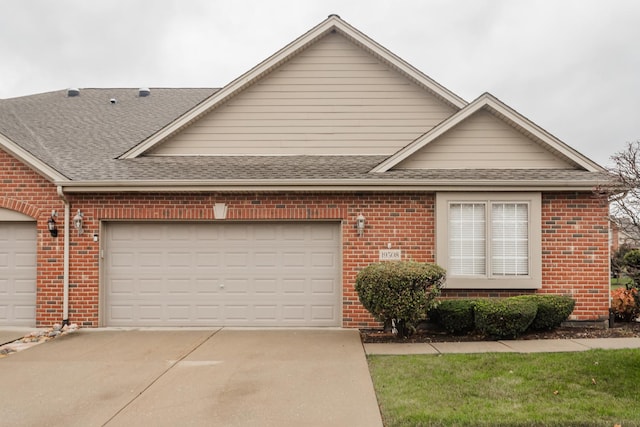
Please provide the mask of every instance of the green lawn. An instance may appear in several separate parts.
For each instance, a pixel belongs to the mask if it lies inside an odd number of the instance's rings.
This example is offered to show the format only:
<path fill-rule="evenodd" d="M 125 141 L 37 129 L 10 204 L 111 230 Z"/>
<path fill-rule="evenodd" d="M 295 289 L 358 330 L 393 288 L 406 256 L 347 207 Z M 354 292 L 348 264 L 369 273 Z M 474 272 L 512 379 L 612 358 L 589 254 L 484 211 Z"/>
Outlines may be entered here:
<path fill-rule="evenodd" d="M 405 426 L 613 426 L 620 423 L 623 427 L 640 426 L 640 350 L 592 350 L 587 352 L 567 353 L 542 353 L 524 354 L 502 353 L 401 356 L 369 356 L 371 373 L 386 427 Z"/>
<path fill-rule="evenodd" d="M 633 283 L 632 279 L 625 277 L 621 277 L 623 278 L 611 278 L 611 288 L 612 290 L 625 285 Z"/>

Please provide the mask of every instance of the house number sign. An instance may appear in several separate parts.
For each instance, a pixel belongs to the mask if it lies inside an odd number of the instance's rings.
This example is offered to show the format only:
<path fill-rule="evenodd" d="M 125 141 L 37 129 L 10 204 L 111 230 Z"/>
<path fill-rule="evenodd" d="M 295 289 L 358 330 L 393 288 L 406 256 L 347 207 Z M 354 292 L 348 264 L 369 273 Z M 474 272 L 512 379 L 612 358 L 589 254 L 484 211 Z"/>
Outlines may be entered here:
<path fill-rule="evenodd" d="M 379 260 L 382 261 L 397 261 L 401 260 L 401 250 L 399 249 L 384 249 L 379 251 Z"/>

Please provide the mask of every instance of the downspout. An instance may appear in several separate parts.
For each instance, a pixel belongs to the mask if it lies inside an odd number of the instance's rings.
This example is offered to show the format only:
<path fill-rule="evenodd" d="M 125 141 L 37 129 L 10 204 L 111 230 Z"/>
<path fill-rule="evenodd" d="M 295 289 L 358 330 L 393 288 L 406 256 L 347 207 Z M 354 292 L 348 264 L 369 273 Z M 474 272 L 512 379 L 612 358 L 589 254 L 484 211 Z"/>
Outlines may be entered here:
<path fill-rule="evenodd" d="M 62 186 L 57 186 L 57 191 L 58 195 L 64 203 L 64 249 L 63 272 L 63 314 L 62 325 L 69 325 L 69 318 L 68 314 L 69 308 L 69 262 L 70 254 L 69 256 L 70 240 L 69 230 L 70 214 L 70 204 L 64 193 Z"/>

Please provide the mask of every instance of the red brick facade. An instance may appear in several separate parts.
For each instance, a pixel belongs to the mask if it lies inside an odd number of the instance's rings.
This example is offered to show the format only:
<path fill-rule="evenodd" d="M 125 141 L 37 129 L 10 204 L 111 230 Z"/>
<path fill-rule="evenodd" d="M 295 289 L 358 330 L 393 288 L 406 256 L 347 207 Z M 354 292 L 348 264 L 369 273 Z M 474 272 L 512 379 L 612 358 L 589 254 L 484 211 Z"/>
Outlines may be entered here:
<path fill-rule="evenodd" d="M 99 327 L 99 242 L 93 241 L 93 233 L 100 233 L 100 222 L 112 220 L 191 220 L 214 221 L 212 203 L 223 202 L 228 205 L 227 221 L 290 220 L 330 220 L 342 223 L 343 327 L 370 327 L 378 325 L 362 307 L 354 290 L 355 276 L 360 269 L 378 259 L 378 251 L 389 245 L 402 251 L 403 258 L 431 262 L 435 261 L 435 194 L 422 192 L 336 193 L 244 193 L 162 193 L 66 194 L 71 206 L 72 217 L 78 208 L 84 213 L 84 234 L 78 235 L 72 231 L 70 237 L 69 320 L 85 327 Z M 542 239 L 543 287 L 540 292 L 572 295 L 578 301 L 572 318 L 590 320 L 608 317 L 609 297 L 608 234 L 607 207 L 587 193 L 542 193 Z M 63 279 L 64 204 L 53 185 L 10 156 L 0 151 L 0 161 L 3 190 L 0 196 L 0 207 L 17 211 L 37 219 L 38 229 L 37 326 L 46 326 L 62 321 Z M 478 291 L 444 290 L 446 297 L 505 296 L 526 293 L 521 291 L 499 290 Z M 47 221 L 52 210 L 58 211 L 59 236 L 53 239 L 47 230 Z M 366 230 L 363 236 L 358 236 L 354 227 L 355 219 L 361 212 L 366 218 Z"/>

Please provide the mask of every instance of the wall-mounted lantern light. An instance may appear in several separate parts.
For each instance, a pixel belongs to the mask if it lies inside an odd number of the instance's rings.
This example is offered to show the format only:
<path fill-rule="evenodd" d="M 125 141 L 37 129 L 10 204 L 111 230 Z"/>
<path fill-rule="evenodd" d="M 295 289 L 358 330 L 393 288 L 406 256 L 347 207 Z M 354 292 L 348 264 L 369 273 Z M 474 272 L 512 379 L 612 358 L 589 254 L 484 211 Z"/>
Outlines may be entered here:
<path fill-rule="evenodd" d="M 77 234 L 80 235 L 83 233 L 83 215 L 80 210 L 81 209 L 78 209 L 76 214 L 73 218 L 73 224 L 77 231 Z"/>
<path fill-rule="evenodd" d="M 359 214 L 356 219 L 355 227 L 359 236 L 363 236 L 365 229 L 365 217 L 361 214 Z"/>
<path fill-rule="evenodd" d="M 57 237 L 58 233 L 58 231 L 56 223 L 54 217 L 58 216 L 57 215 L 57 211 L 53 210 L 50 217 L 47 222 L 47 226 L 51 236 L 53 237 Z"/>

